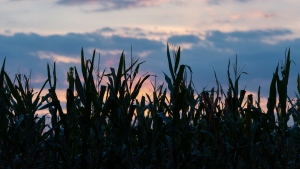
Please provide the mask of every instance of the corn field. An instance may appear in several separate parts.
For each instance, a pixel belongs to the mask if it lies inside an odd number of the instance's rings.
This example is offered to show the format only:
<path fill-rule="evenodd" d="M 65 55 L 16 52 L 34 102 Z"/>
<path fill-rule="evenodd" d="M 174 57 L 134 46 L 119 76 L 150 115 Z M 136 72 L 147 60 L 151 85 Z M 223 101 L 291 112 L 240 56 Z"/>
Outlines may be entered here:
<path fill-rule="evenodd" d="M 39 92 L 31 89 L 30 80 L 26 75 L 17 74 L 11 79 L 5 70 L 5 58 L 2 65 L 0 76 L 0 168 L 18 169 L 23 168 L 80 168 L 84 169 L 105 168 L 132 168 L 139 169 L 162 168 L 204 168 L 241 168 L 245 169 L 264 168 L 300 168 L 300 135 L 299 131 L 300 113 L 300 99 L 296 93 L 296 101 L 292 101 L 287 94 L 290 66 L 291 62 L 289 49 L 285 57 L 285 63 L 281 68 L 277 66 L 270 83 L 267 111 L 262 110 L 260 100 L 260 89 L 258 89 L 258 98 L 254 98 L 244 90 L 239 90 L 239 79 L 243 73 L 234 68 L 233 79 L 229 61 L 227 73 L 229 87 L 225 90 L 219 82 L 215 72 L 216 86 L 210 90 L 204 90 L 198 93 L 193 82 L 192 70 L 189 66 L 180 63 L 180 47 L 172 52 L 167 45 L 167 60 L 169 71 L 164 73 L 165 83 L 156 86 L 152 82 L 153 92 L 140 95 L 144 82 L 149 80 L 150 74 L 140 75 L 139 70 L 143 63 L 135 58 L 127 68 L 124 53 L 121 54 L 117 69 L 103 70 L 101 75 L 95 66 L 95 50 L 91 59 L 86 59 L 82 48 L 81 55 L 81 68 L 71 67 L 66 77 L 68 81 L 68 87 L 65 91 L 67 100 L 66 105 L 62 105 L 56 93 L 57 86 L 56 69 L 55 63 L 51 66 L 47 64 L 47 78 Z M 41 116 L 37 115 L 38 110 L 47 110 L 48 114 Z M 286 125 L 292 116 L 293 122 L 292 126 Z M 298 76 L 298 91 L 300 94 L 300 77 Z M 48 94 L 41 94 L 45 89 Z"/>

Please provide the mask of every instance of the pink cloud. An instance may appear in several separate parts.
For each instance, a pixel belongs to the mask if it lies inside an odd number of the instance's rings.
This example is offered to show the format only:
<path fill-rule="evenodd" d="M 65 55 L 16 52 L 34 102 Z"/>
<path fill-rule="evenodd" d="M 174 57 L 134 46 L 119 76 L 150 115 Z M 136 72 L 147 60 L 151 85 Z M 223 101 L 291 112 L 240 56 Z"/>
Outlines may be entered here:
<path fill-rule="evenodd" d="M 260 11 L 255 11 L 253 12 L 246 13 L 240 14 L 235 14 L 230 16 L 230 18 L 235 20 L 246 19 L 262 18 L 273 18 L 277 17 L 277 15 L 273 13 L 267 13 Z"/>

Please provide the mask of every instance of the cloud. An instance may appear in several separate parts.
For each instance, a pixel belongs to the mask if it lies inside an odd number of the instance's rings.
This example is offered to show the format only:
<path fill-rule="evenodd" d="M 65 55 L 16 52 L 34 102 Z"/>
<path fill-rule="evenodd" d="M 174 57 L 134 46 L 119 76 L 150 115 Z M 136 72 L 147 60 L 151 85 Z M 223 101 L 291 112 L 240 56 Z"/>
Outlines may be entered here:
<path fill-rule="evenodd" d="M 115 30 L 109 27 L 105 27 L 99 30 L 100 33 L 105 32 L 115 32 Z"/>
<path fill-rule="evenodd" d="M 241 46 L 244 44 L 259 44 L 256 42 L 263 42 L 264 38 L 265 39 L 280 37 L 292 34 L 293 33 L 289 30 L 285 29 L 276 29 L 272 30 L 262 30 L 242 31 L 237 31 L 226 33 L 219 31 L 209 31 L 207 37 L 206 35 L 206 40 L 212 42 L 216 45 L 220 47 L 226 46 L 228 47 L 231 45 L 237 45 Z"/>
<path fill-rule="evenodd" d="M 230 0 L 208 0 L 207 1 L 208 4 L 218 5 L 222 3 L 224 3 Z M 244 3 L 252 1 L 255 1 L 253 0 L 231 0 L 232 1 Z"/>
<path fill-rule="evenodd" d="M 273 13 L 268 13 L 260 11 L 252 11 L 254 12 L 240 14 L 236 14 L 230 15 L 230 18 L 233 20 L 245 20 L 255 18 L 264 18 L 268 19 L 269 18 L 273 18 L 277 17 L 277 14 Z"/>
<path fill-rule="evenodd" d="M 174 36 L 173 36 L 169 38 L 168 37 L 168 42 L 179 43 L 197 43 L 201 40 L 200 39 L 198 36 L 192 35 L 176 35 Z"/>
<path fill-rule="evenodd" d="M 198 36 L 194 35 L 174 35 L 170 37 L 169 37 L 167 41 L 169 42 L 167 43 L 173 44 L 177 46 L 180 46 L 182 50 L 183 49 L 191 49 L 194 45 L 198 44 L 201 40 Z"/>
<path fill-rule="evenodd" d="M 108 0 L 110 1 L 104 0 L 59 0 L 57 3 L 61 5 L 70 5 L 89 4 L 95 4 L 100 6 L 100 9 L 96 11 L 104 11 L 121 9 L 134 8 L 139 7 L 143 7 L 159 5 L 163 3 L 169 1 L 167 0 Z"/>
<path fill-rule="evenodd" d="M 86 58 L 91 58 L 92 54 L 90 52 L 97 48 L 97 56 L 100 51 L 102 63 L 108 63 L 102 68 L 109 67 L 114 67 L 117 63 L 122 52 L 122 50 L 126 50 L 126 58 L 130 57 L 130 48 L 133 47 L 133 56 L 145 57 L 148 58 L 152 50 L 162 50 L 163 43 L 158 41 L 138 38 L 140 39 L 118 36 L 119 35 L 106 36 L 97 31 L 96 32 L 79 34 L 77 33 L 71 33 L 64 35 L 57 35 L 43 36 L 33 33 L 28 34 L 22 33 L 18 33 L 11 35 L 0 35 L 0 62 L 4 61 L 4 57 L 7 57 L 6 66 L 7 70 L 11 76 L 19 72 L 28 75 L 32 69 L 33 77 L 39 77 L 35 74 L 47 74 L 46 64 L 52 65 L 55 60 L 57 64 L 58 80 L 59 78 L 62 86 L 69 67 L 76 66 L 80 68 L 79 62 L 80 60 L 80 51 L 82 47 L 84 49 Z M 34 79 L 35 87 L 37 87 L 42 84 L 42 80 Z M 105 28 L 104 30 L 109 30 L 109 28 Z"/>
<path fill-rule="evenodd" d="M 78 58 L 70 57 L 57 54 L 50 52 L 43 51 L 39 51 L 35 53 L 33 53 L 33 55 L 37 55 L 40 59 L 49 59 L 57 63 L 71 63 L 78 64 L 80 63 L 80 59 Z"/>
<path fill-rule="evenodd" d="M 66 5 L 82 4 L 87 3 L 99 3 L 99 2 L 103 3 L 103 1 L 101 0 L 60 0 L 56 2 L 59 4 Z"/>
<path fill-rule="evenodd" d="M 192 67 L 196 67 L 197 70 L 202 65 L 208 65 L 205 67 L 201 68 L 201 73 L 197 73 L 204 77 L 206 72 L 211 72 L 213 67 L 215 69 L 222 82 L 226 82 L 226 67 L 230 58 L 232 66 L 236 55 L 238 56 L 239 67 L 245 66 L 243 71 L 247 72 L 249 75 L 243 75 L 240 81 L 242 85 L 253 91 L 256 91 L 260 85 L 264 95 L 267 95 L 272 75 L 278 63 L 284 60 L 285 52 L 287 47 L 291 46 L 292 55 L 291 57 L 296 63 L 300 62 L 297 56 L 299 56 L 300 52 L 296 47 L 292 47 L 293 46 L 299 43 L 299 40 L 286 40 L 273 44 L 265 43 L 262 39 L 290 34 L 291 32 L 287 30 L 256 30 L 243 32 L 239 31 L 226 33 L 217 31 L 210 32 L 206 37 L 205 41 L 212 46 L 202 47 L 198 47 L 196 46 L 184 52 L 186 56 L 195 56 L 185 60 Z M 296 75 L 299 70 L 294 70 L 294 74 L 289 77 L 294 80 L 296 79 Z M 214 82 L 213 74 L 209 73 L 212 77 L 207 77 L 202 79 L 209 79 Z M 295 87 L 296 83 L 293 83 L 291 89 L 296 89 Z M 198 59 L 196 61 L 196 55 Z"/>
<path fill-rule="evenodd" d="M 70 66 L 76 66 L 80 69 L 79 61 L 81 48 L 83 47 L 85 57 L 89 59 L 92 57 L 92 52 L 95 48 L 97 53 L 97 60 L 100 52 L 100 66 L 102 70 L 106 67 L 108 72 L 110 67 L 116 68 L 122 51 L 124 50 L 127 66 L 130 62 L 131 52 L 130 50 L 132 45 L 132 57 L 140 57 L 140 61 L 147 61 L 139 68 L 144 72 L 150 72 L 158 77 L 157 81 L 165 81 L 162 72 L 169 74 L 167 58 L 166 57 L 166 44 L 168 40 L 176 45 L 190 45 L 182 50 L 181 57 L 181 63 L 189 65 L 193 71 L 193 79 L 198 91 L 200 91 L 204 88 L 209 89 L 216 86 L 213 71 L 215 70 L 219 80 L 226 91 L 227 81 L 227 69 L 229 58 L 232 66 L 237 53 L 239 66 L 244 67 L 243 71 L 247 72 L 248 75 L 243 74 L 240 80 L 241 88 L 247 86 L 245 90 L 256 91 L 260 85 L 263 96 L 267 96 L 271 79 L 277 65 L 284 60 L 286 47 L 291 47 L 291 57 L 295 64 L 300 64 L 300 50 L 299 52 L 300 39 L 286 40 L 288 39 L 277 39 L 277 37 L 287 36 L 294 33 L 289 30 L 283 29 L 263 30 L 241 31 L 223 32 L 217 31 L 210 31 L 200 36 L 196 34 L 172 35 L 169 34 L 167 40 L 162 41 L 138 37 L 137 38 L 130 34 L 118 35 L 115 29 L 107 27 L 98 31 L 87 33 L 71 33 L 64 35 L 59 35 L 43 36 L 32 33 L 31 34 L 19 33 L 8 36 L 6 35 L 0 35 L 0 61 L 7 57 L 6 69 L 12 76 L 19 70 L 27 74 L 32 68 L 35 86 L 39 85 L 44 81 L 36 78 L 45 76 L 47 72 L 46 67 L 47 63 L 52 64 L 56 59 L 57 65 L 58 78 L 60 83 L 60 88 L 66 88 L 65 78 Z M 289 89 L 292 94 L 296 89 L 296 82 L 297 74 L 300 70 L 297 66 L 292 65 L 292 70 L 290 76 L 290 85 Z M 134 29 L 127 28 L 124 31 L 132 32 Z M 147 32 L 139 28 L 139 32 L 147 34 Z M 265 40 L 276 41 L 276 43 L 269 43 Z M 114 32 L 107 36 L 106 33 L 108 32 Z M 235 76 L 231 72 L 232 78 Z"/>

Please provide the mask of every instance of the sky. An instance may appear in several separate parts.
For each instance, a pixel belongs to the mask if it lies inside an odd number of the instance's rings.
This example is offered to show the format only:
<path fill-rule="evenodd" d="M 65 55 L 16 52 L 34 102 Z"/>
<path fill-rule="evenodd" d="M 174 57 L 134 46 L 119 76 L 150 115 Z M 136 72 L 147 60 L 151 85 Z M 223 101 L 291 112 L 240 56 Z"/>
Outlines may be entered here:
<path fill-rule="evenodd" d="M 12 77 L 17 73 L 29 75 L 31 71 L 32 84 L 33 88 L 39 88 L 46 79 L 47 71 L 46 67 L 48 63 L 52 65 L 56 61 L 59 84 L 58 91 L 60 100 L 65 103 L 65 91 L 67 87 L 66 75 L 69 67 L 75 66 L 80 70 L 80 52 L 83 47 L 86 58 L 90 59 L 94 48 L 100 59 L 100 70 L 116 67 L 120 56 L 123 50 L 128 64 L 130 62 L 131 50 L 132 46 L 132 56 L 146 62 L 140 67 L 140 74 L 148 73 L 157 76 L 157 84 L 164 82 L 163 72 L 169 75 L 168 68 L 166 50 L 167 43 L 171 44 L 171 49 L 181 46 L 181 64 L 189 65 L 192 69 L 193 80 L 197 89 L 200 93 L 203 89 L 209 90 L 217 85 L 214 76 L 214 70 L 220 82 L 225 89 L 228 85 L 227 78 L 227 67 L 230 59 L 232 66 L 237 55 L 239 70 L 247 73 L 242 75 L 240 79 L 240 89 L 246 88 L 247 92 L 255 95 L 260 87 L 263 104 L 266 104 L 271 80 L 277 65 L 281 66 L 284 62 L 287 49 L 291 49 L 292 64 L 288 92 L 293 99 L 297 90 L 296 78 L 300 70 L 300 27 L 299 12 L 300 1 L 296 0 L 108 0 L 0 0 L 0 64 L 6 56 L 6 70 Z M 145 84 L 145 92 L 150 91 L 150 81 Z M 231 65 L 230 69 L 232 78 L 234 78 Z M 149 80 L 154 81 L 153 76 Z"/>

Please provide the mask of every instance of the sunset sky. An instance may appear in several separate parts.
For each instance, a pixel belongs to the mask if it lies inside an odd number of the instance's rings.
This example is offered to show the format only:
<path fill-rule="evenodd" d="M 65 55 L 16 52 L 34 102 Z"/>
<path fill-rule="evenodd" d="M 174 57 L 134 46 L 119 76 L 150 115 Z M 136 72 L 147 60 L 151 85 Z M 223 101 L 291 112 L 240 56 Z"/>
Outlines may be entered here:
<path fill-rule="evenodd" d="M 215 87 L 214 70 L 223 86 L 227 86 L 226 74 L 229 58 L 233 64 L 237 54 L 239 66 L 248 74 L 243 74 L 240 80 L 241 84 L 240 88 L 246 88 L 248 92 L 256 93 L 260 85 L 263 98 L 267 99 L 270 82 L 277 64 L 281 65 L 284 61 L 286 49 L 290 47 L 292 60 L 289 93 L 293 97 L 296 90 L 296 78 L 300 70 L 300 25 L 299 14 L 300 0 L 294 0 L 55 0 L 0 0 L 0 60 L 1 66 L 5 56 L 7 59 L 6 70 L 12 76 L 18 72 L 28 75 L 32 70 L 32 87 L 39 87 L 46 78 L 46 67 L 47 63 L 53 64 L 56 60 L 61 99 L 65 98 L 64 93 L 67 86 L 66 75 L 70 65 L 79 67 L 81 47 L 83 47 L 87 58 L 91 58 L 92 52 L 96 48 L 97 56 L 101 56 L 101 69 L 115 67 L 115 69 L 123 49 L 129 64 L 131 45 L 133 50 L 133 56 L 138 58 L 142 61 L 146 61 L 141 67 L 141 75 L 147 72 L 157 75 L 160 83 L 164 81 L 163 72 L 169 74 L 167 65 L 166 48 L 167 43 L 182 47 L 182 64 L 187 64 L 192 68 L 194 81 L 198 91 Z"/>

